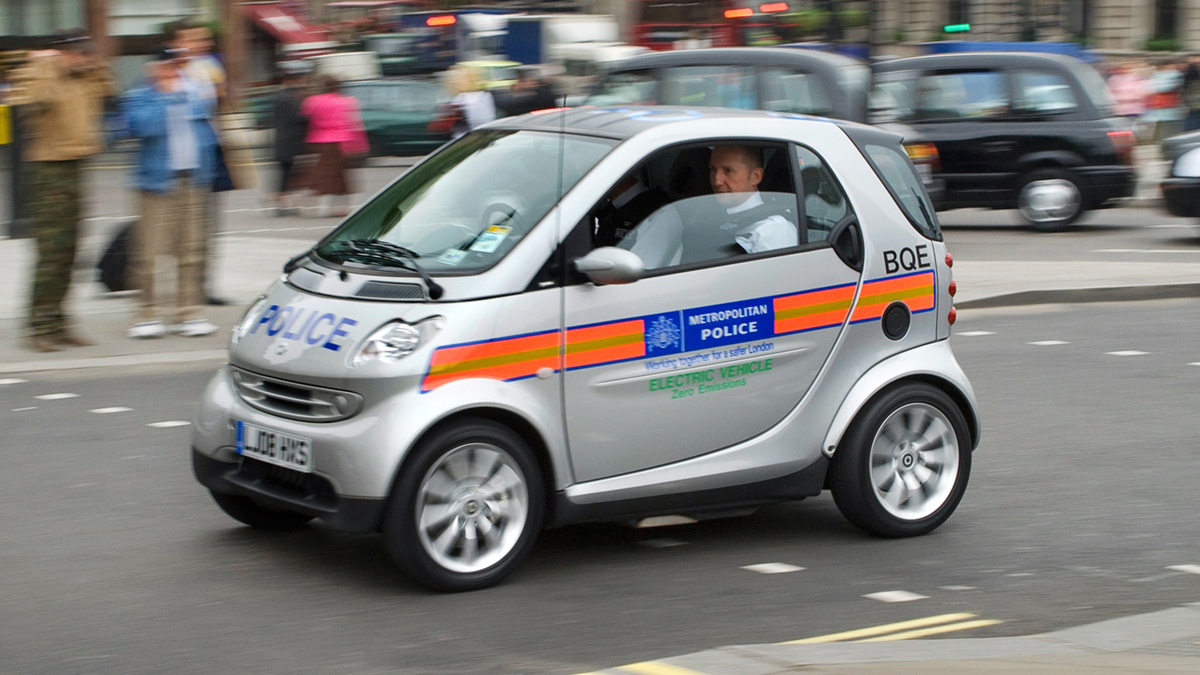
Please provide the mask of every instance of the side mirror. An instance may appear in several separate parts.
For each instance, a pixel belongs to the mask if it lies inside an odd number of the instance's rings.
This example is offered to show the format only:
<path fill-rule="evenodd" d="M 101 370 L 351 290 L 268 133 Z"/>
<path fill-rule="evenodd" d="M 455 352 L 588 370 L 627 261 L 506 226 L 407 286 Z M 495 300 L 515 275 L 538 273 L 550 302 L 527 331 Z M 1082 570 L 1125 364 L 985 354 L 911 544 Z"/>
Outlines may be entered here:
<path fill-rule="evenodd" d="M 640 279 L 644 269 L 644 262 L 639 256 L 627 250 L 615 247 L 602 247 L 594 250 L 585 256 L 574 261 L 575 270 L 585 275 L 595 284 L 622 284 L 631 283 Z"/>

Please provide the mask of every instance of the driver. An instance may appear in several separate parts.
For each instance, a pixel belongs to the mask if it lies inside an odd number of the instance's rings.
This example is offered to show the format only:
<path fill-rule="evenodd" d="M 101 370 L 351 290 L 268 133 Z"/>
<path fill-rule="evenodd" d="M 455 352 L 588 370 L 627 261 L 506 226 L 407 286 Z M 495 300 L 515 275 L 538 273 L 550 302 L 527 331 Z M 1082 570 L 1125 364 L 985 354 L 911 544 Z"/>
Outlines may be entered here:
<path fill-rule="evenodd" d="M 739 253 L 755 253 L 797 246 L 798 242 L 797 226 L 779 214 L 777 209 L 765 203 L 758 189 L 764 174 L 762 149 L 754 146 L 727 145 L 713 147 L 709 161 L 709 177 L 714 196 L 696 198 L 708 201 L 714 199 L 720 208 L 714 219 L 711 213 L 688 209 L 701 216 L 685 223 L 676 205 L 661 209 L 652 215 L 640 226 L 637 238 L 627 247 L 643 259 L 648 269 L 722 258 Z"/>

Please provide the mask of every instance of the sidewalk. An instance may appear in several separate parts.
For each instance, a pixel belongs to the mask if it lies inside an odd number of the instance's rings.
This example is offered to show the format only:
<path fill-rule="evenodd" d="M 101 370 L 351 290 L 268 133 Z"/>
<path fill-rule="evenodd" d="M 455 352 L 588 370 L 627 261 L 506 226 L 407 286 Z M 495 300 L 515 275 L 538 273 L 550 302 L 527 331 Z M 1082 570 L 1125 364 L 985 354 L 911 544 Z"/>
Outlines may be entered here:
<path fill-rule="evenodd" d="M 890 642 L 841 642 L 821 644 L 777 644 L 733 646 L 600 671 L 609 675 L 626 675 L 631 672 L 682 675 L 783 675 L 787 673 L 806 673 L 830 675 L 859 675 L 1011 673 L 1016 672 L 1066 674 L 1121 673 L 1200 673 L 1200 603 L 1190 603 L 1179 607 L 1027 637 L 991 638 L 921 639 Z"/>

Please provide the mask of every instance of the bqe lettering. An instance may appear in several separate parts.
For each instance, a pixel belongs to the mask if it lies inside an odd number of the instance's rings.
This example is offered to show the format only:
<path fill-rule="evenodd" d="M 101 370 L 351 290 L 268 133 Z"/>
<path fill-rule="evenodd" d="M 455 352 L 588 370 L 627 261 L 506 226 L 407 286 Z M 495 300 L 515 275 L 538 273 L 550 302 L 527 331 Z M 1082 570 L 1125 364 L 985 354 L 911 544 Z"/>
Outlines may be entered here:
<path fill-rule="evenodd" d="M 883 252 L 886 274 L 893 274 L 901 270 L 910 271 L 932 267 L 929 258 L 928 245 L 923 244 L 912 248 L 906 247 L 902 248 L 898 251 L 894 250 L 887 250 Z"/>

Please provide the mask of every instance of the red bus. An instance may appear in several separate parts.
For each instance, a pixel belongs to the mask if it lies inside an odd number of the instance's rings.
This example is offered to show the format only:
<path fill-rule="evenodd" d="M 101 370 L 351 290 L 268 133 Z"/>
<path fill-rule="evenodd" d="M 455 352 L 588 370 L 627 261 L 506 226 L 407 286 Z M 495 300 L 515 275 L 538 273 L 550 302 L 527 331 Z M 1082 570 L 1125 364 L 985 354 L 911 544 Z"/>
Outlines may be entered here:
<path fill-rule="evenodd" d="M 789 2 L 766 0 L 760 2 L 749 0 L 636 0 L 635 7 L 637 14 L 633 27 L 633 44 L 659 51 L 686 48 L 745 46 L 749 44 L 762 44 L 754 36 L 775 34 L 776 23 L 772 15 L 789 11 Z"/>

